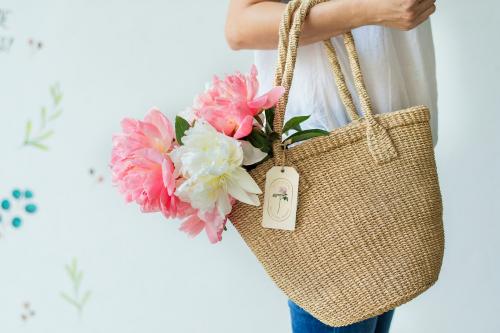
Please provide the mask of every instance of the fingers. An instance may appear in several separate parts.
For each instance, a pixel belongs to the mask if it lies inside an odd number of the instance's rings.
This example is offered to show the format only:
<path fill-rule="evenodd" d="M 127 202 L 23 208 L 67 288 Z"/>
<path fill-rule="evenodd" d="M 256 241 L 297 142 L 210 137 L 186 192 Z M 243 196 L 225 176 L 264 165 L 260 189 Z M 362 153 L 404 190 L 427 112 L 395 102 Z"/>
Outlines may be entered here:
<path fill-rule="evenodd" d="M 431 15 L 435 12 L 436 8 L 436 7 L 434 4 L 428 8 L 422 13 L 420 15 L 415 21 L 414 23 L 414 27 L 416 27 L 425 21 Z"/>
<path fill-rule="evenodd" d="M 429 16 L 435 12 L 436 8 L 435 4 L 435 0 L 421 0 L 414 5 L 413 8 L 409 9 L 403 19 L 403 27 L 402 25 L 403 30 L 410 30 L 414 28 L 426 20 Z"/>
<path fill-rule="evenodd" d="M 416 11 L 418 15 L 419 15 L 425 12 L 430 8 L 434 6 L 435 8 L 435 4 L 436 0 L 423 0 L 419 2 L 416 8 Z"/>

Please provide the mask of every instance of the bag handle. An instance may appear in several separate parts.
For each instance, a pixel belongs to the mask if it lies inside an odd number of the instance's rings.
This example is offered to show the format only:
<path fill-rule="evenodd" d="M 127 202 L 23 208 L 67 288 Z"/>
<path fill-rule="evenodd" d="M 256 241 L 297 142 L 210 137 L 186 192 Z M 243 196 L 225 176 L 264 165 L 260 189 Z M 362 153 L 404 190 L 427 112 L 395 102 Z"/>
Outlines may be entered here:
<path fill-rule="evenodd" d="M 287 3 L 284 12 L 280 21 L 279 32 L 278 57 L 278 62 L 277 67 L 275 73 L 275 81 L 274 79 L 275 86 L 280 86 L 282 82 L 282 76 L 285 68 L 286 60 L 288 52 L 288 42 L 290 30 L 291 28 L 293 15 L 301 3 L 301 0 L 292 0 Z"/>
<path fill-rule="evenodd" d="M 300 5 L 302 1 L 300 0 L 293 0 L 288 3 L 286 7 L 280 23 L 279 36 L 278 57 L 278 67 L 275 73 L 275 86 L 281 85 L 288 49 L 288 38 L 290 30 L 292 24 L 291 20 L 294 13 Z M 324 42 L 336 83 L 339 90 L 340 97 L 342 102 L 346 108 L 348 115 L 352 121 L 360 119 L 360 117 L 357 112 L 351 95 L 348 88 L 333 46 L 330 39 L 324 40 Z"/>
<path fill-rule="evenodd" d="M 347 86 L 346 81 L 344 76 L 334 47 L 330 39 L 326 39 L 328 40 L 323 41 L 332 72 L 333 72 L 335 81 L 339 94 L 341 100 L 351 121 L 355 121 L 360 119 L 360 117 L 356 111 L 356 108 L 351 94 Z"/>
<path fill-rule="evenodd" d="M 281 140 L 283 121 L 292 81 L 301 29 L 307 15 L 312 7 L 317 4 L 329 0 L 292 0 L 287 6 L 280 25 L 279 42 L 278 50 L 279 55 L 275 78 L 275 83 L 281 81 L 281 85 L 285 88 L 285 92 L 278 102 L 273 123 L 275 131 L 279 134 L 280 140 L 273 141 L 273 152 L 276 165 L 284 165 L 286 149 Z M 365 87 L 352 34 L 349 32 L 344 35 L 344 41 L 348 54 L 357 92 L 360 97 L 361 104 L 366 122 L 366 130 L 368 147 L 376 163 L 385 163 L 397 157 L 397 152 L 387 130 L 377 122 L 373 114 L 370 100 Z M 331 52 L 334 48 L 327 47 L 330 61 L 336 75 L 336 82 L 342 99 L 352 120 L 359 119 L 353 108 L 352 98 L 348 92 L 343 75 L 340 77 L 341 71 L 336 54 Z M 293 21 L 289 20 L 292 12 L 294 12 Z"/>

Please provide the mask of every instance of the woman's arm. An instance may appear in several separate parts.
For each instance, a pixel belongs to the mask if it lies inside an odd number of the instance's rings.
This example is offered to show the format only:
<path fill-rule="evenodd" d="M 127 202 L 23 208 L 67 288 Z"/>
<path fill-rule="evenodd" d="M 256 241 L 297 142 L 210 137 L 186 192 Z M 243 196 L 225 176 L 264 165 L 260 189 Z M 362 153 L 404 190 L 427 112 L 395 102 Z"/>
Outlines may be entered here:
<path fill-rule="evenodd" d="M 404 30 L 409 30 L 417 26 L 429 17 L 435 10 L 435 0 L 331 0 L 313 7 L 305 21 L 300 40 L 301 45 L 314 43 L 364 25 L 376 24 Z M 278 32 L 280 20 L 286 5 L 276 0 L 272 1 L 258 0 L 231 0 L 225 28 L 227 42 L 232 49 L 276 49 L 278 42 Z"/>

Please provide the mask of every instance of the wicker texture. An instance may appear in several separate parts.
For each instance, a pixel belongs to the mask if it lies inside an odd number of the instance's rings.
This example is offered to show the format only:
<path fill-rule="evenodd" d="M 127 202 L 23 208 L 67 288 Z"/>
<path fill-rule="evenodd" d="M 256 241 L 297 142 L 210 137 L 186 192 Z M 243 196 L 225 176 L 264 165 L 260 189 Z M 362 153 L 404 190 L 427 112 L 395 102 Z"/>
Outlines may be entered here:
<path fill-rule="evenodd" d="M 364 85 L 352 35 L 347 33 L 344 38 L 363 111 L 363 118 L 357 115 L 331 43 L 325 40 L 325 46 L 341 97 L 352 122 L 346 126 L 333 130 L 328 136 L 317 137 L 283 150 L 279 142 L 273 145 L 274 156 L 249 172 L 263 189 L 266 173 L 273 165 L 291 165 L 300 173 L 296 230 L 292 232 L 261 227 L 262 208 L 239 203 L 234 207 L 229 219 L 275 283 L 290 299 L 327 325 L 344 326 L 382 313 L 412 299 L 427 289 L 437 280 L 442 262 L 444 243 L 442 216 L 442 202 L 435 162 L 430 125 L 430 112 L 424 105 L 374 116 Z M 274 123 L 275 129 L 281 128 L 293 74 L 301 26 L 310 8 L 323 0 L 292 0 L 287 7 L 280 28 L 279 57 L 275 81 L 282 84 L 287 90 L 277 107 Z"/>

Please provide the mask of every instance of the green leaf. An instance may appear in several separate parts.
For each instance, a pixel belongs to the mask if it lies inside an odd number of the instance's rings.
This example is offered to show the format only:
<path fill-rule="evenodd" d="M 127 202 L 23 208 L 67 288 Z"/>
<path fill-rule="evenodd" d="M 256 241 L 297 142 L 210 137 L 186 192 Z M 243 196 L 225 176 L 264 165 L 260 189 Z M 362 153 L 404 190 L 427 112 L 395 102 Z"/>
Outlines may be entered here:
<path fill-rule="evenodd" d="M 24 140 L 26 144 L 28 142 L 31 135 L 32 128 L 32 124 L 31 120 L 30 120 L 26 122 L 25 131 L 25 138 Z"/>
<path fill-rule="evenodd" d="M 268 133 L 268 134 L 273 132 L 273 126 L 275 111 L 274 107 L 272 108 L 267 109 L 263 112 L 265 113 L 266 125 L 266 133 Z"/>
<path fill-rule="evenodd" d="M 292 129 L 298 132 L 298 131 L 302 131 L 302 129 L 300 125 L 298 125 L 293 128 Z M 289 130 L 285 131 L 287 132 L 282 132 L 286 135 L 288 135 Z"/>
<path fill-rule="evenodd" d="M 255 115 L 254 118 L 261 126 L 263 126 L 263 122 L 260 116 L 261 115 Z"/>
<path fill-rule="evenodd" d="M 26 144 L 30 145 L 41 150 L 47 151 L 49 150 L 48 146 L 45 145 L 34 141 L 28 141 Z"/>
<path fill-rule="evenodd" d="M 71 264 L 71 275 L 73 282 L 76 278 L 78 273 L 78 262 L 76 258 L 73 258 Z"/>
<path fill-rule="evenodd" d="M 80 303 L 81 307 L 83 308 L 90 298 L 91 296 L 91 292 L 89 291 L 87 291 L 84 295 Z"/>
<path fill-rule="evenodd" d="M 46 107 L 42 107 L 40 113 L 40 119 L 41 121 L 40 125 L 40 129 L 44 129 L 46 124 L 47 116 L 47 109 Z"/>
<path fill-rule="evenodd" d="M 65 268 L 66 272 L 71 280 L 73 281 L 74 279 L 74 272 L 72 266 L 68 265 L 65 265 Z"/>
<path fill-rule="evenodd" d="M 54 103 L 57 107 L 60 103 L 63 97 L 63 95 L 62 94 L 58 94 L 55 99 L 54 102 Z"/>
<path fill-rule="evenodd" d="M 68 273 L 71 277 L 73 276 L 76 269 L 76 263 L 75 259 L 73 259 L 70 265 L 65 265 L 65 268 Z"/>
<path fill-rule="evenodd" d="M 60 87 L 58 83 L 56 83 L 50 86 L 50 93 L 52 97 L 54 105 L 57 106 L 59 105 L 63 97 L 62 93 L 61 92 Z"/>
<path fill-rule="evenodd" d="M 182 144 L 182 138 L 185 134 L 186 130 L 190 129 L 190 125 L 188 121 L 183 118 L 179 116 L 176 116 L 175 121 L 175 129 L 176 139 L 179 144 Z"/>
<path fill-rule="evenodd" d="M 67 293 L 62 292 L 60 295 L 65 301 L 74 306 L 78 309 L 80 309 L 80 304 L 75 300 L 71 297 L 66 294 Z"/>
<path fill-rule="evenodd" d="M 284 133 L 292 129 L 294 129 L 298 131 L 301 131 L 300 124 L 308 119 L 309 119 L 310 115 L 306 116 L 297 116 L 292 118 L 287 121 L 283 127 L 282 133 L 283 132 Z"/>
<path fill-rule="evenodd" d="M 79 290 L 83 277 L 83 271 L 81 271 L 76 274 L 76 275 L 73 282 L 74 282 L 74 288 L 77 290 Z"/>
<path fill-rule="evenodd" d="M 271 145 L 269 141 L 267 136 L 260 130 L 254 127 L 252 131 L 248 137 L 248 141 L 255 147 L 259 149 L 264 152 L 269 153 L 271 150 Z"/>
<path fill-rule="evenodd" d="M 48 139 L 53 136 L 54 132 L 53 130 L 50 130 L 46 132 L 37 137 L 33 140 L 38 142 Z"/>
<path fill-rule="evenodd" d="M 49 88 L 49 91 L 51 95 L 52 98 L 54 99 L 57 94 L 57 83 L 52 84 Z"/>
<path fill-rule="evenodd" d="M 289 144 L 309 139 L 315 137 L 327 135 L 329 134 L 329 132 L 324 130 L 318 129 L 307 129 L 309 130 L 305 130 L 298 132 L 297 132 L 289 136 L 285 141 L 288 145 Z"/>
<path fill-rule="evenodd" d="M 60 109 L 58 110 L 47 119 L 50 121 L 57 119 L 62 113 L 63 111 L 64 110 Z"/>
<path fill-rule="evenodd" d="M 272 141 L 281 139 L 279 134 L 275 132 L 272 132 L 268 134 L 268 141 L 272 142 Z"/>

